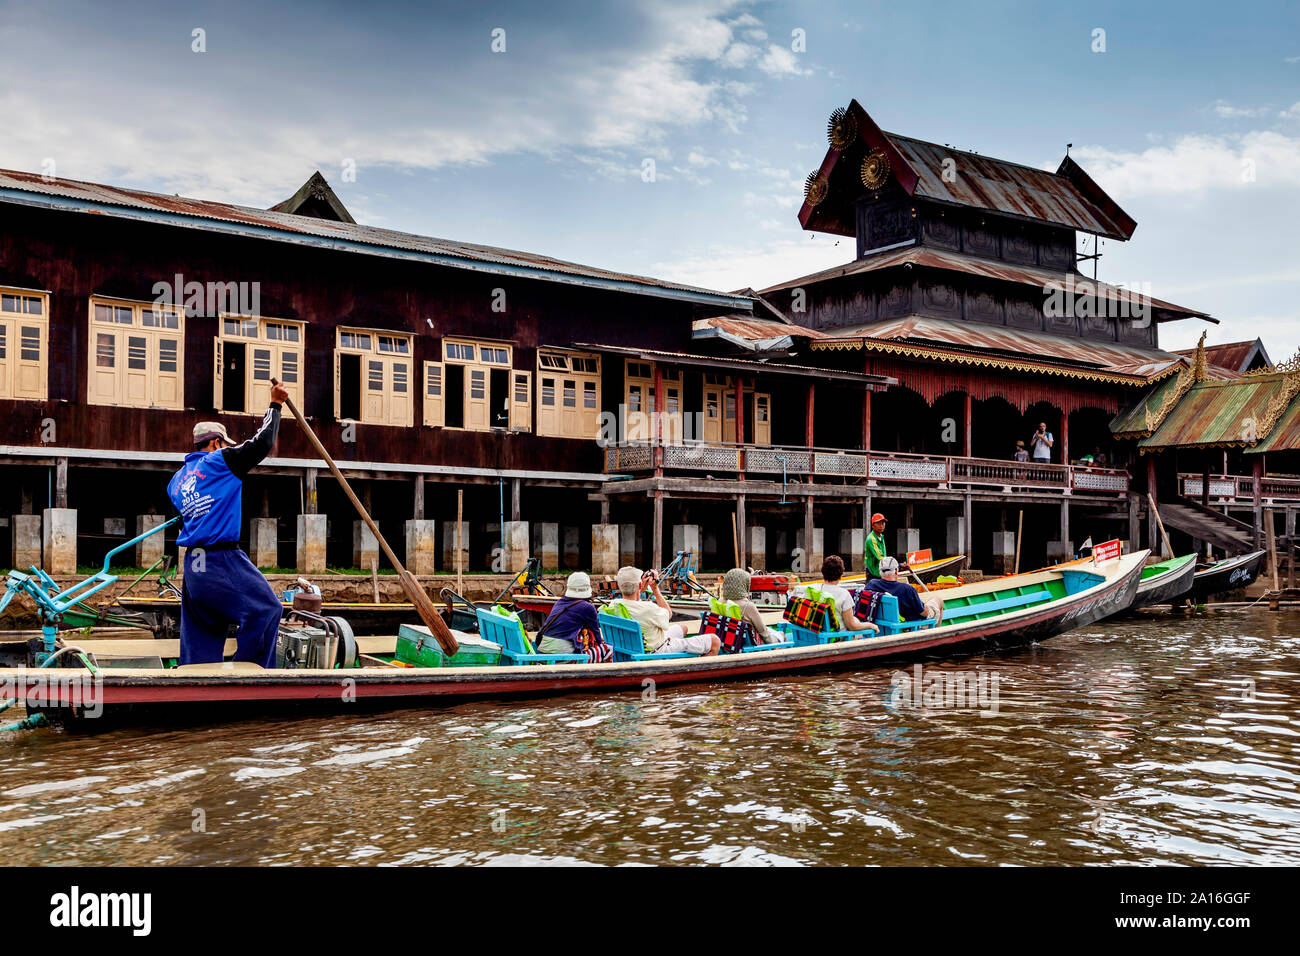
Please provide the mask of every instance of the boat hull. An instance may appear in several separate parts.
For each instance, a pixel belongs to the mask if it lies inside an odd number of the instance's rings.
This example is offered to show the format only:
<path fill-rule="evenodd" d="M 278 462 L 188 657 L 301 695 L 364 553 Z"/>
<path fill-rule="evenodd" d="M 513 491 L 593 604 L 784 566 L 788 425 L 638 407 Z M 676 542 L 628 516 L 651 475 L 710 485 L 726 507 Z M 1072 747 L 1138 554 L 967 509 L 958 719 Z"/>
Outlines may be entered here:
<path fill-rule="evenodd" d="M 412 604 L 405 602 L 386 603 L 325 601 L 320 612 L 323 616 L 337 616 L 346 619 L 356 635 L 395 634 L 400 625 L 417 617 Z M 150 623 L 144 624 L 161 637 L 179 634 L 180 599 L 142 597 L 121 599 L 118 603 L 124 610 L 146 618 Z M 292 608 L 291 602 L 280 602 L 286 613 Z"/>
<path fill-rule="evenodd" d="M 94 716 L 86 716 L 87 679 L 83 670 L 61 669 L 43 672 L 41 689 L 23 693 L 28 710 L 45 712 L 53 718 L 92 731 L 118 723 L 115 719 L 208 721 L 232 718 L 256 710 L 277 711 L 296 706 L 342 713 L 375 707 L 407 707 L 474 699 L 618 692 L 652 693 L 659 687 L 749 679 L 829 668 L 874 666 L 890 660 L 1007 647 L 1040 641 L 1118 613 L 1130 605 L 1135 596 L 1145 553 L 1125 557 L 1098 585 L 1051 602 L 989 618 L 968 620 L 899 635 L 880 635 L 859 640 L 713 657 L 603 664 L 425 669 L 272 670 L 186 673 L 164 670 L 103 670 L 95 682 Z M 0 670 L 0 681 L 19 686 L 35 672 L 27 669 Z"/>
<path fill-rule="evenodd" d="M 1261 568 L 1265 551 L 1261 550 L 1217 562 L 1210 567 L 1196 572 L 1190 594 L 1197 603 L 1204 603 L 1205 599 L 1218 594 L 1247 587 L 1257 579 Z"/>
<path fill-rule="evenodd" d="M 1131 609 L 1149 606 L 1167 604 L 1185 595 L 1192 589 L 1196 568 L 1196 560 L 1194 555 L 1188 555 L 1182 564 L 1162 574 L 1140 581 Z"/>

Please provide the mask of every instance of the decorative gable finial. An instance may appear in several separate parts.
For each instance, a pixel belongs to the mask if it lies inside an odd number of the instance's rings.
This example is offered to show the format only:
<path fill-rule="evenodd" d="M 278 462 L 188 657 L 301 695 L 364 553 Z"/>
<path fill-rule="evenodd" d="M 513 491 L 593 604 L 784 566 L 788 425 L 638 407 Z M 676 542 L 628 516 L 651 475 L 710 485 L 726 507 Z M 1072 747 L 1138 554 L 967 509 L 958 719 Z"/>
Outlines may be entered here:
<path fill-rule="evenodd" d="M 1202 382 L 1206 380 L 1207 374 L 1207 361 L 1205 351 L 1205 347 L 1206 331 L 1202 330 L 1196 350 L 1193 369 L 1195 382 Z"/>

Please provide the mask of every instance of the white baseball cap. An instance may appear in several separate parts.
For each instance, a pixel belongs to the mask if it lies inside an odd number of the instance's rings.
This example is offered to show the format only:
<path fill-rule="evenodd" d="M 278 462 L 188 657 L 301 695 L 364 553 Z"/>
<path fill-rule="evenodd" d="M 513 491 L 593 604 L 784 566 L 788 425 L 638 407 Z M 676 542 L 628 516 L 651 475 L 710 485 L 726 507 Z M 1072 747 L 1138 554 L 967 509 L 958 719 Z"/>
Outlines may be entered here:
<path fill-rule="evenodd" d="M 592 596 L 592 590 L 589 574 L 579 571 L 573 573 L 568 577 L 566 585 L 565 596 L 575 598 L 588 598 Z"/>
<path fill-rule="evenodd" d="M 879 568 L 881 575 L 892 572 L 897 572 L 899 568 L 899 564 L 897 559 L 891 556 L 886 556 L 881 559 L 879 563 Z"/>

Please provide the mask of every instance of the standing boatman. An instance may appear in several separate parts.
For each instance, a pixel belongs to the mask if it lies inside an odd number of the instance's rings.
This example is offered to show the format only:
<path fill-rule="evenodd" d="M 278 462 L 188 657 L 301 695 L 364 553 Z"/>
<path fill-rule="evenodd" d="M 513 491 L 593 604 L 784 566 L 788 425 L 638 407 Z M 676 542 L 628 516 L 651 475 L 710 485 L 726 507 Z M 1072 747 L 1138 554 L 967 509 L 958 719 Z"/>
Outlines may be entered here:
<path fill-rule="evenodd" d="M 238 626 L 235 661 L 249 661 L 268 669 L 273 666 L 282 605 L 267 581 L 239 546 L 243 478 L 272 451 L 278 432 L 282 404 L 289 397 L 283 385 L 272 384 L 270 405 L 255 436 L 236 446 L 221 422 L 199 422 L 193 429 L 194 451 L 186 456 L 184 466 L 169 480 L 167 494 L 184 518 L 177 544 L 188 549 L 183 570 L 180 640 L 180 664 L 222 662 L 229 625 Z"/>
<path fill-rule="evenodd" d="M 867 581 L 880 577 L 880 562 L 888 553 L 884 538 L 886 519 L 882 513 L 874 513 L 871 518 L 871 530 L 864 541 L 864 567 Z"/>

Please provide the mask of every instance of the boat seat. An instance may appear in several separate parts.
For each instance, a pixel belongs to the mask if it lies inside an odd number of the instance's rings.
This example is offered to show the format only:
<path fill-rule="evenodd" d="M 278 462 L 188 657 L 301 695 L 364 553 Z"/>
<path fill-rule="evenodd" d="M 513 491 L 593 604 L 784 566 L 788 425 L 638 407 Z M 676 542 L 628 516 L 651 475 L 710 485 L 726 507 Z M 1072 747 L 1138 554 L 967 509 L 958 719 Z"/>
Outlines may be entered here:
<path fill-rule="evenodd" d="M 1052 596 L 1048 590 L 1042 589 L 991 601 L 944 608 L 943 617 L 945 623 L 970 618 L 977 618 L 993 612 L 1002 612 L 1051 600 Z"/>
<path fill-rule="evenodd" d="M 882 591 L 873 622 L 879 627 L 881 635 L 891 635 L 933 627 L 938 623 L 933 617 L 910 621 L 903 620 L 899 611 L 897 598 L 891 594 Z M 944 611 L 944 620 L 948 619 L 947 610 Z"/>
<path fill-rule="evenodd" d="M 649 653 L 644 650 L 644 640 L 640 624 L 634 620 L 607 613 L 601 609 L 597 615 L 602 635 L 613 648 L 615 662 L 621 662 L 694 657 L 695 655 L 683 653 Z"/>
<path fill-rule="evenodd" d="M 587 654 L 570 653 L 566 654 L 546 654 L 534 653 L 526 641 L 522 627 L 517 620 L 478 608 L 476 613 L 479 629 L 479 636 L 483 639 L 500 645 L 501 650 L 500 665 L 513 665 L 544 664 L 570 662 L 590 663 Z"/>
<path fill-rule="evenodd" d="M 785 622 L 768 625 L 768 631 L 779 633 L 789 638 L 785 641 L 769 644 L 755 644 L 747 645 L 741 648 L 741 653 L 747 653 L 795 647 L 796 643 L 790 631 L 790 626 Z"/>
<path fill-rule="evenodd" d="M 179 665 L 172 669 L 171 673 L 190 675 L 263 672 L 264 668 L 254 662 L 238 661 L 219 662 Z"/>

